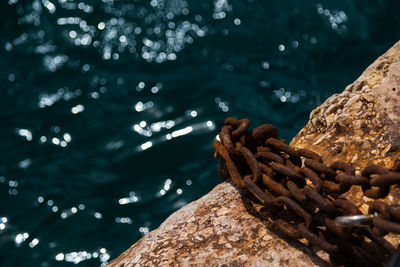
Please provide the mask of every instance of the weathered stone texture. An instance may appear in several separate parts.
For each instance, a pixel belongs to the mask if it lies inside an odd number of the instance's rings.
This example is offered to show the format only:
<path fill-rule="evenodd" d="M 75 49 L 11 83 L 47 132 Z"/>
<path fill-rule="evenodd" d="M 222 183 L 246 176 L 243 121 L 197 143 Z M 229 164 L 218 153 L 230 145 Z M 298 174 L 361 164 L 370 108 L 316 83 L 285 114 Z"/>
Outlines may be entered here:
<path fill-rule="evenodd" d="M 255 215 L 254 210 L 258 210 L 259 206 L 253 206 L 247 198 L 243 198 L 239 191 L 229 183 L 224 182 L 202 198 L 187 205 L 173 214 L 158 228 L 145 236 L 111 263 L 110 266 L 257 266 L 319 266 L 326 265 L 327 255 L 321 252 L 315 253 L 300 242 L 288 239 L 278 233 L 267 219 Z M 358 170 L 373 162 L 390 168 L 399 157 L 400 141 L 400 41 L 380 57 L 352 84 L 348 86 L 342 93 L 333 95 L 311 113 L 309 122 L 290 143 L 297 148 L 307 148 L 317 152 L 323 156 L 326 164 L 339 159 L 353 162 Z M 364 197 L 358 186 L 354 186 L 346 196 L 359 205 L 362 211 L 366 212 L 367 204 L 371 199 Z M 385 201 L 399 204 L 400 194 L 398 189 L 393 189 Z M 395 244 L 400 243 L 398 236 L 391 235 L 386 238 Z"/>
<path fill-rule="evenodd" d="M 246 265 L 257 266 L 280 266 L 284 265 L 297 266 L 312 266 L 314 261 L 319 263 L 323 261 L 317 257 L 311 258 L 300 251 L 305 248 L 295 243 L 291 245 L 269 230 L 270 224 L 259 219 L 251 214 L 253 208 L 250 201 L 243 201 L 239 191 L 229 183 L 222 183 L 205 196 L 187 205 L 172 215 L 156 230 L 149 233 L 109 265 L 112 266 L 145 266 L 149 265 L 158 266 L 189 266 L 193 265 L 204 266 L 220 266 L 227 264 L 226 266 L 242 266 Z"/>
<path fill-rule="evenodd" d="M 400 142 L 400 42 L 398 42 L 364 71 L 362 75 L 353 83 L 346 87 L 342 93 L 333 95 L 320 106 L 311 112 L 309 121 L 303 129 L 292 140 L 291 145 L 298 148 L 306 148 L 318 152 L 324 159 L 325 164 L 340 159 L 353 163 L 357 171 L 369 164 L 374 163 L 390 168 L 399 160 Z M 345 196 L 361 207 L 362 212 L 367 212 L 367 203 L 373 200 L 362 194 L 360 187 L 354 186 Z M 384 200 L 391 204 L 399 204 L 400 192 L 399 188 L 392 188 L 391 194 Z"/>
<path fill-rule="evenodd" d="M 319 152 L 328 162 L 338 159 L 345 159 L 360 167 L 364 167 L 372 162 L 391 168 L 400 149 L 400 41 L 367 68 L 361 76 L 353 83 L 348 86 L 342 93 L 333 95 L 311 113 L 309 122 L 297 135 L 290 144 L 298 148 L 303 147 Z"/>

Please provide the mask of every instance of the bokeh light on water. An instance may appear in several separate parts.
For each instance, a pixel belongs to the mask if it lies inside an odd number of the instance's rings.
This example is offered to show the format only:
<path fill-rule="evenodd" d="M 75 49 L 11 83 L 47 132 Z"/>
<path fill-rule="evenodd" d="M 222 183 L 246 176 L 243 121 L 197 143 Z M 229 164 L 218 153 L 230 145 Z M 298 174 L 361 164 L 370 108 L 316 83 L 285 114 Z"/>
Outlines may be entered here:
<path fill-rule="evenodd" d="M 158 226 L 169 214 L 206 193 L 218 183 L 211 144 L 226 116 L 249 117 L 254 125 L 267 122 L 277 124 L 283 138 L 289 140 L 306 123 L 310 111 L 333 93 L 338 92 L 355 79 L 368 64 L 400 38 L 399 1 L 351 1 L 255 1 L 213 0 L 207 1 L 159 0 L 83 1 L 71 0 L 8 0 L 0 3 L 0 78 L 1 82 L 0 99 L 1 108 L 0 119 L 0 261 L 2 266 L 104 265 L 141 237 Z"/>

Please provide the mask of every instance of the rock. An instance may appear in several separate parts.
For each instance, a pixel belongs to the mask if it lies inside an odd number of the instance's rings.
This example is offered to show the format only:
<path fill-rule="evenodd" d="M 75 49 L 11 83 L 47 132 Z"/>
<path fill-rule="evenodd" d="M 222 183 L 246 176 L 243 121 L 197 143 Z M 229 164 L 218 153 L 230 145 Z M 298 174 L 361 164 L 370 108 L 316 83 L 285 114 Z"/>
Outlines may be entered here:
<path fill-rule="evenodd" d="M 324 253 L 311 251 L 301 241 L 294 241 L 279 234 L 268 219 L 261 219 L 255 212 L 265 215 L 258 205 L 255 205 L 229 182 L 223 182 L 202 198 L 187 205 L 173 214 L 157 229 L 149 233 L 108 265 L 111 266 L 193 266 L 283 266 L 316 266 L 327 265 L 328 256 Z M 326 164 L 339 159 L 352 162 L 358 170 L 372 162 L 391 168 L 399 158 L 400 144 L 400 41 L 380 57 L 352 84 L 346 87 L 342 93 L 333 95 L 311 113 L 310 120 L 292 141 L 290 145 L 300 148 L 308 148 L 321 154 Z M 357 186 L 345 195 L 358 204 L 363 212 L 368 212 L 366 203 L 371 200 L 363 196 Z M 385 201 L 399 204 L 400 194 L 398 189 L 392 191 Z M 390 235 L 386 238 L 394 244 L 400 244 L 398 236 Z"/>
<path fill-rule="evenodd" d="M 328 163 L 338 159 L 344 159 L 352 162 L 361 168 L 372 162 L 391 168 L 398 157 L 398 153 L 400 149 L 400 136 L 399 132 L 400 122 L 400 41 L 367 68 L 364 72 L 355 82 L 351 84 L 340 94 L 333 95 L 311 113 L 310 120 L 290 143 L 297 148 L 307 148 L 319 152 Z M 356 154 L 358 159 L 353 160 Z"/>
<path fill-rule="evenodd" d="M 398 42 L 364 71 L 362 75 L 353 83 L 346 87 L 342 93 L 333 95 L 320 106 L 313 111 L 310 120 L 302 130 L 292 140 L 291 145 L 297 148 L 306 148 L 318 152 L 324 159 L 325 164 L 340 159 L 352 162 L 358 170 L 371 163 L 378 164 L 390 169 L 399 160 L 400 140 L 400 42 Z M 361 194 L 359 187 L 353 187 L 345 196 L 360 206 L 366 201 L 357 197 Z M 400 190 L 392 189 L 391 194 L 384 200 L 391 204 L 399 204 Z"/>
<path fill-rule="evenodd" d="M 144 266 L 148 265 L 161 266 L 183 266 L 196 265 L 200 266 L 225 264 L 239 266 L 250 263 L 256 266 L 263 266 L 267 263 L 272 266 L 279 266 L 283 264 L 293 266 L 313 265 L 313 261 L 322 263 L 322 259 L 311 258 L 301 251 L 306 249 L 295 243 L 291 245 L 272 232 L 268 221 L 263 222 L 252 215 L 251 211 L 255 208 L 251 207 L 250 201 L 243 201 L 241 194 L 231 183 L 224 182 L 216 187 L 209 193 L 198 200 L 187 205 L 173 214 L 157 229 L 149 233 L 109 265 L 112 266 Z"/>

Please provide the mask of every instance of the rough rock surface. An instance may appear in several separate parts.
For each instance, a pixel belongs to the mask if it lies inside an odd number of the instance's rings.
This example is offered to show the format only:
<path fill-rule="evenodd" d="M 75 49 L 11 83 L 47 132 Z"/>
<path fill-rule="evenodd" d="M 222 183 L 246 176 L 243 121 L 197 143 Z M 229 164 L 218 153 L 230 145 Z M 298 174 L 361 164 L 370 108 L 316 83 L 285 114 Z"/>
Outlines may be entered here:
<path fill-rule="evenodd" d="M 312 259 L 302 252 L 300 246 L 296 249 L 268 229 L 269 225 L 251 214 L 250 201 L 243 201 L 240 193 L 233 185 L 224 182 L 216 187 L 209 193 L 198 200 L 187 205 L 172 215 L 156 230 L 149 233 L 109 265 L 112 266 L 144 266 L 148 265 L 161 266 L 188 266 L 192 265 L 205 266 L 219 266 L 223 264 L 230 266 L 241 266 L 248 264 L 255 266 L 265 266 L 265 264 L 272 266 L 288 265 L 292 266 L 313 265 L 313 260 L 318 263 L 318 258 Z"/>
<path fill-rule="evenodd" d="M 292 140 L 291 145 L 298 148 L 306 148 L 318 152 L 324 159 L 325 164 L 340 159 L 353 163 L 357 170 L 371 163 L 378 164 L 390 169 L 400 158 L 400 46 L 399 41 L 393 47 L 371 64 L 355 82 L 346 87 L 342 93 L 333 95 L 320 106 L 311 112 L 309 121 L 303 129 Z M 360 187 L 354 187 L 345 195 L 360 206 L 361 210 L 366 212 L 367 205 L 364 204 L 372 200 L 362 195 Z M 399 203 L 400 190 L 392 188 L 391 194 L 385 199 L 389 204 Z"/>
<path fill-rule="evenodd" d="M 198 266 L 320 266 L 328 264 L 326 253 L 312 251 L 300 242 L 289 239 L 279 234 L 268 220 L 255 214 L 259 207 L 255 206 L 234 187 L 230 183 L 224 182 L 202 198 L 187 205 L 173 214 L 157 229 L 146 235 L 111 263 L 110 266 L 189 266 L 193 265 Z M 350 161 L 357 167 L 361 168 L 372 162 L 390 167 L 399 159 L 400 139 L 400 41 L 367 68 L 363 74 L 340 94 L 333 95 L 311 113 L 310 120 L 307 124 L 292 141 L 291 145 L 299 148 L 303 147 L 316 151 L 322 155 L 326 163 L 339 159 Z M 364 209 L 366 204 L 370 199 L 363 197 L 359 189 L 353 186 L 354 190 L 346 195 Z M 400 195 L 399 190 L 393 189 L 385 201 L 399 203 Z M 395 236 L 387 236 L 391 242 L 398 244 L 400 239 Z"/>
<path fill-rule="evenodd" d="M 329 161 L 337 159 L 345 159 L 358 166 L 363 167 L 372 161 L 390 168 L 393 164 L 394 160 L 400 148 L 400 41 L 367 68 L 361 76 L 353 83 L 346 87 L 342 93 L 333 95 L 320 106 L 311 112 L 309 121 L 290 143 L 297 147 L 304 147 L 318 152 Z"/>

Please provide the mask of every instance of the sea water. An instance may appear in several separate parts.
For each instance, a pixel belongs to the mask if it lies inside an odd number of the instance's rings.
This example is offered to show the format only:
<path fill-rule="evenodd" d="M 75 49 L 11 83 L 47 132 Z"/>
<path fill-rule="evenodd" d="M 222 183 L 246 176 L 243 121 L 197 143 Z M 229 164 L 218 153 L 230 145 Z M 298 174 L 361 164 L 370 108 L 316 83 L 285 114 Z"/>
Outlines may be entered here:
<path fill-rule="evenodd" d="M 61 265 L 100 266 L 115 258 L 141 237 L 155 228 L 173 212 L 210 191 L 220 181 L 216 174 L 217 161 L 213 159 L 212 143 L 226 117 L 249 118 L 253 126 L 263 123 L 273 123 L 279 128 L 281 137 L 290 140 L 308 121 L 310 111 L 358 77 L 367 66 L 400 38 L 399 1 L 371 1 L 341 0 L 337 1 L 141 0 L 3 0 L 0 5 L 0 219 L 0 266 L 52 266 Z"/>

